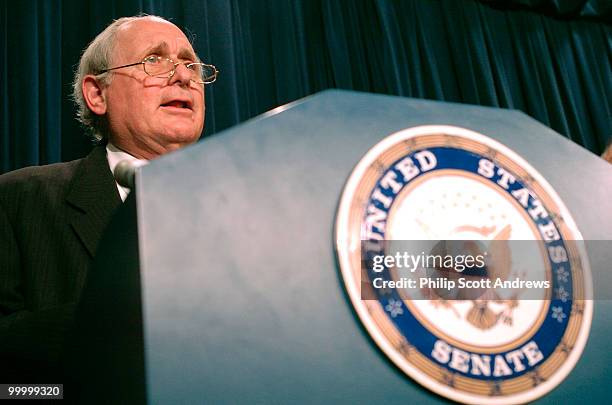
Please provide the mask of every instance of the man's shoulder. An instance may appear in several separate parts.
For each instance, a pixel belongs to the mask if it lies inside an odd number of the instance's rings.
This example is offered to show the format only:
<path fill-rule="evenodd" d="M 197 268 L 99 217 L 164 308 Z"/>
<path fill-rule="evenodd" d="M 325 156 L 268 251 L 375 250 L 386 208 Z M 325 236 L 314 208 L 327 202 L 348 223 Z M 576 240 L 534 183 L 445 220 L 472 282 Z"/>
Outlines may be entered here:
<path fill-rule="evenodd" d="M 34 198 L 45 196 L 48 198 L 54 196 L 60 198 L 65 195 L 79 182 L 90 181 L 103 175 L 111 176 L 106 158 L 106 151 L 104 146 L 96 146 L 86 157 L 68 162 L 37 166 L 33 166 L 20 169 L 0 175 L 0 200 L 13 200 L 17 197 Z"/>
<path fill-rule="evenodd" d="M 3 192 L 18 191 L 23 192 L 39 190 L 42 187 L 49 187 L 68 186 L 78 167 L 84 158 L 68 162 L 51 164 L 40 166 L 32 166 L 23 168 L 0 175 L 0 188 Z"/>

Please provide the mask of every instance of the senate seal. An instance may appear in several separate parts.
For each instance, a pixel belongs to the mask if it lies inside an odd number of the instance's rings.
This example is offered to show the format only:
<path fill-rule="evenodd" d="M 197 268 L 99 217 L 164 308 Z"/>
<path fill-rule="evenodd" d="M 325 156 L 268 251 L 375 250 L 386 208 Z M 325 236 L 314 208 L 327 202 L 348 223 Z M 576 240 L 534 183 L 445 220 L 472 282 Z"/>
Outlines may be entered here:
<path fill-rule="evenodd" d="M 395 365 L 418 383 L 447 398 L 466 403 L 512 404 L 532 401 L 544 395 L 562 382 L 576 364 L 587 341 L 592 317 L 592 283 L 582 238 L 568 210 L 548 182 L 520 156 L 493 139 L 467 129 L 449 126 L 422 126 L 404 130 L 389 136 L 374 146 L 357 164 L 346 183 L 337 212 L 335 235 L 337 258 L 348 294 L 361 321 L 373 340 Z"/>

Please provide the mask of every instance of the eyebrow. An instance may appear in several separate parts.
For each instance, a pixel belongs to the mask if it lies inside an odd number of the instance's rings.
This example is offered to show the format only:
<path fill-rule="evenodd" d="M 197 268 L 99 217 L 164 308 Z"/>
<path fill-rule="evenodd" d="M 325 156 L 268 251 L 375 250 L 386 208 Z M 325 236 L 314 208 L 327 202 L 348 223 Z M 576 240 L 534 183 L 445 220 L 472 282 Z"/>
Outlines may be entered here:
<path fill-rule="evenodd" d="M 144 56 L 153 54 L 168 55 L 170 52 L 170 47 L 167 42 L 161 40 L 161 42 L 147 49 Z M 178 55 L 178 59 L 185 59 L 194 61 L 198 61 L 199 59 L 192 50 L 183 47 L 179 51 Z"/>

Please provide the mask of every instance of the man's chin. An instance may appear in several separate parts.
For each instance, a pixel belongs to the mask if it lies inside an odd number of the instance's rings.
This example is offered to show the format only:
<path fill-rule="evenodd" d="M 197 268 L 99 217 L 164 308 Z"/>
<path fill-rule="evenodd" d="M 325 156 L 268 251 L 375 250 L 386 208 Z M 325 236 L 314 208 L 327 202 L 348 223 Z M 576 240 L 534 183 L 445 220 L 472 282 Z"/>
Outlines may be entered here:
<path fill-rule="evenodd" d="M 193 128 L 172 127 L 170 128 L 165 128 L 163 138 L 164 142 L 168 144 L 176 144 L 177 148 L 191 144 L 196 142 L 200 138 L 200 133 L 196 133 Z"/>

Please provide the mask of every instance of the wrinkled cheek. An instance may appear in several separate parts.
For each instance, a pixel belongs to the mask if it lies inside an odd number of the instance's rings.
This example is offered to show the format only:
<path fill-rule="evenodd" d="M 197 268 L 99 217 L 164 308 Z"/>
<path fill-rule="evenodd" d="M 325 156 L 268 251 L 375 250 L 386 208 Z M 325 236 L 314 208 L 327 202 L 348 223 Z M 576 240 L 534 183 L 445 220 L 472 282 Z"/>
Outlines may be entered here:
<path fill-rule="evenodd" d="M 200 131 L 203 130 L 204 125 L 205 121 L 205 110 L 203 110 L 199 118 L 198 123 L 199 123 Z"/>

